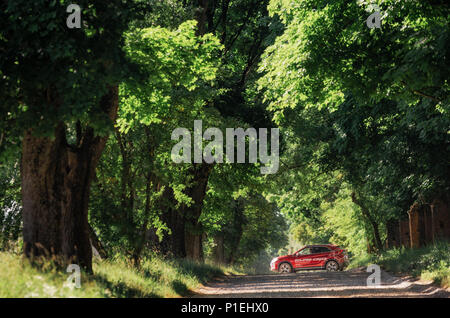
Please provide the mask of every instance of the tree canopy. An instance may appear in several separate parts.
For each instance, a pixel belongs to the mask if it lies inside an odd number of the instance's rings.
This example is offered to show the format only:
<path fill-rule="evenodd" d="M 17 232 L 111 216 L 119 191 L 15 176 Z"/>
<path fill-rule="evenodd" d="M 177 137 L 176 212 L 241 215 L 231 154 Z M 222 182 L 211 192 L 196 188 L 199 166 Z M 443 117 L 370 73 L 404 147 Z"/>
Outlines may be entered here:
<path fill-rule="evenodd" d="M 437 199 L 449 203 L 450 183 L 449 14 L 449 6 L 445 1 L 351 0 L 222 0 L 204 1 L 142 0 L 80 1 L 81 28 L 69 28 L 66 23 L 70 1 L 14 1 L 0 2 L 0 111 L 0 249 L 7 249 L 22 236 L 24 254 L 32 259 L 37 256 L 61 258 L 62 265 L 74 260 L 92 271 L 92 246 L 104 257 L 121 254 L 138 266 L 143 257 L 156 253 L 171 257 L 253 266 L 289 249 L 289 237 L 299 243 L 336 243 L 358 254 L 385 248 L 389 221 L 402 219 L 413 204 L 430 204 Z M 261 163 L 200 162 L 176 164 L 170 154 L 176 142 L 171 133 L 181 126 L 193 134 L 195 120 L 202 120 L 204 131 L 213 126 L 224 132 L 226 128 L 280 128 L 280 166 L 276 174 L 261 175 Z M 369 28 L 365 21 L 376 10 L 380 10 L 381 28 Z M 251 136 L 244 137 L 248 146 Z"/>

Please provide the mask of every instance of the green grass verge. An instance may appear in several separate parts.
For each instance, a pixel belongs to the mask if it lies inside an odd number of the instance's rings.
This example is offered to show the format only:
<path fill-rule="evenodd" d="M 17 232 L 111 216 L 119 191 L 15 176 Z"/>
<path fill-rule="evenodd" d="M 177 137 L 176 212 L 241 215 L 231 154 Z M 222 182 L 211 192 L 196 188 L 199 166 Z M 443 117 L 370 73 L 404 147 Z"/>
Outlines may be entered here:
<path fill-rule="evenodd" d="M 67 282 L 70 273 L 59 271 L 49 265 L 44 269 L 38 269 L 32 266 L 19 255 L 0 251 L 0 298 L 8 298 L 37 297 L 41 298 L 54 297 L 81 297 L 85 298 L 122 297 L 180 297 L 189 295 L 196 288 L 215 277 L 227 274 L 239 274 L 231 268 L 220 267 L 208 264 L 201 264 L 185 260 L 167 260 L 157 257 L 153 257 L 142 261 L 140 269 L 137 269 L 129 264 L 123 259 L 118 258 L 110 261 L 94 261 L 93 267 L 94 275 L 81 274 L 81 288 L 76 288 Z"/>
<path fill-rule="evenodd" d="M 406 273 L 422 279 L 432 281 L 446 288 L 450 287 L 450 242 L 438 242 L 437 244 L 419 248 L 397 248 L 388 250 L 378 255 L 367 255 L 352 259 L 350 264 L 349 269 L 376 263 L 386 270 L 396 273 Z"/>

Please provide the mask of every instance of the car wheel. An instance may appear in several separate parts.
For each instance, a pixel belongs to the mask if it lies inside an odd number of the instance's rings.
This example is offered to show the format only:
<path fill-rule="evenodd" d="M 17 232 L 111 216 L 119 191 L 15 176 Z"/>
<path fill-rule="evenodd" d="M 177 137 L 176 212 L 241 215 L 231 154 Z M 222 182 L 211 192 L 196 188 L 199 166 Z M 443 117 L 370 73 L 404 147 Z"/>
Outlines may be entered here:
<path fill-rule="evenodd" d="M 292 267 L 289 263 L 285 262 L 279 265 L 279 272 L 282 273 L 291 273 L 292 271 Z"/>
<path fill-rule="evenodd" d="M 339 269 L 339 264 L 335 261 L 332 260 L 327 262 L 325 267 L 327 271 L 338 271 Z"/>

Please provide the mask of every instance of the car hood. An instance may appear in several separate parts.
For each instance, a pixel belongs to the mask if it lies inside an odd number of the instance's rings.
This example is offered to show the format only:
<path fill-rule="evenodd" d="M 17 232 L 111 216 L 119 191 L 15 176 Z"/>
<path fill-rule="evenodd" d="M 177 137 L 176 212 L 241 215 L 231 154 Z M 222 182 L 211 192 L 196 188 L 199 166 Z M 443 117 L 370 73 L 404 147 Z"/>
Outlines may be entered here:
<path fill-rule="evenodd" d="M 292 257 L 292 255 L 281 255 L 283 256 L 279 256 L 274 259 L 279 260 L 287 259 Z"/>

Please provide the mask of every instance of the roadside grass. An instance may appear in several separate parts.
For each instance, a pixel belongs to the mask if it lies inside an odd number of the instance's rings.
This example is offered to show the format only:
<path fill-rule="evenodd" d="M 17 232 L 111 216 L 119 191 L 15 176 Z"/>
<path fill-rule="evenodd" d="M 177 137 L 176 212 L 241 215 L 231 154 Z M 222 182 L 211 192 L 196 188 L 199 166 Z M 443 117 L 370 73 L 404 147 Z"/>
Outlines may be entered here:
<path fill-rule="evenodd" d="M 227 267 L 221 267 L 210 264 L 202 264 L 186 260 L 166 260 L 156 256 L 143 260 L 139 269 L 135 268 L 122 257 L 117 257 L 111 260 L 95 260 L 93 264 L 94 274 L 81 273 L 81 288 L 77 288 L 67 281 L 71 274 L 57 269 L 50 264 L 46 264 L 43 268 L 37 269 L 20 255 L 6 252 L 0 252 L 0 298 L 11 298 L 34 297 L 42 298 L 55 297 L 107 298 L 124 297 L 149 297 L 153 298 L 168 297 L 180 297 L 190 295 L 192 291 L 213 278 L 228 274 L 240 274 L 235 269 Z"/>
<path fill-rule="evenodd" d="M 420 248 L 396 248 L 388 250 L 378 255 L 366 255 L 352 259 L 348 269 L 364 266 L 371 264 L 378 264 L 384 269 L 396 273 L 406 273 L 425 280 L 432 281 L 445 288 L 450 287 L 450 242 L 441 241 L 433 245 Z"/>

